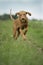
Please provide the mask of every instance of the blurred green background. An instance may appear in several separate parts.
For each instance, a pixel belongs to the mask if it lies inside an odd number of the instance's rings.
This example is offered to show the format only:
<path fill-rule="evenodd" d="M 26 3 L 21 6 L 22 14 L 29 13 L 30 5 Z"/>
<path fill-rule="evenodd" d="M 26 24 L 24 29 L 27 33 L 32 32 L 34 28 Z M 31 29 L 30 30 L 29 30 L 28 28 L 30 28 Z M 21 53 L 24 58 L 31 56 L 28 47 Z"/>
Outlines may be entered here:
<path fill-rule="evenodd" d="M 14 40 L 13 36 L 12 38 L 13 28 L 12 30 L 13 26 L 13 22 L 10 20 L 0 20 L 0 65 L 43 65 L 43 21 L 42 20 L 38 20 L 32 19 L 33 20 L 29 20 L 29 25 L 27 35 L 26 35 L 28 40 L 24 41 L 20 35 L 19 38 L 16 40 Z"/>

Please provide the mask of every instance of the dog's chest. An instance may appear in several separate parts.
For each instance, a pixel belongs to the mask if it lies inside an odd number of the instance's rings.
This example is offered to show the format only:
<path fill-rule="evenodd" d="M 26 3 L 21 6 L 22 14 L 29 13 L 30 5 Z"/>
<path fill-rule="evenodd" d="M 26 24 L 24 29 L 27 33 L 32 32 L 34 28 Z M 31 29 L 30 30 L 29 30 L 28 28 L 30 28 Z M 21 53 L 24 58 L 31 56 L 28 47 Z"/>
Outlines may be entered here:
<path fill-rule="evenodd" d="M 28 22 L 22 22 L 21 25 L 22 30 L 23 29 L 27 27 L 28 26 Z"/>
<path fill-rule="evenodd" d="M 21 22 L 22 26 L 24 26 L 28 24 L 28 22 L 26 20 L 25 22 Z"/>

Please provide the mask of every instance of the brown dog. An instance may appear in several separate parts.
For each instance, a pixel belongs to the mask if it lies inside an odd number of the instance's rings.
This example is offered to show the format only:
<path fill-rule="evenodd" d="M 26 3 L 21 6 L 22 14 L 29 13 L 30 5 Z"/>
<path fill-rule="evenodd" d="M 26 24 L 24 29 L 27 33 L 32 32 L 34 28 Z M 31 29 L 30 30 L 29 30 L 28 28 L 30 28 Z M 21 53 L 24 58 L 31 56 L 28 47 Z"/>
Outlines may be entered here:
<path fill-rule="evenodd" d="M 25 41 L 26 40 L 26 36 L 25 36 L 28 29 L 28 17 L 27 19 L 26 14 L 30 15 L 31 17 L 31 13 L 23 11 L 21 11 L 15 14 L 19 17 L 16 19 L 14 19 L 11 14 L 11 9 L 10 12 L 10 16 L 11 20 L 15 21 L 14 22 L 13 31 L 13 36 L 16 40 L 18 37 L 20 33 Z"/>

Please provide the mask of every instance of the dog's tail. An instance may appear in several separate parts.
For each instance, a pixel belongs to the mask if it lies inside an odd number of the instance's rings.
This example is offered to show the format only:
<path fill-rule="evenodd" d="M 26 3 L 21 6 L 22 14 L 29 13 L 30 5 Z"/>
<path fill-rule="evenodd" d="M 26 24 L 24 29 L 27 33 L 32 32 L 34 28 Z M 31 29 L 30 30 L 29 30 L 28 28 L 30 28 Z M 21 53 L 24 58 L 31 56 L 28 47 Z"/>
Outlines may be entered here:
<path fill-rule="evenodd" d="M 12 17 L 11 12 L 11 8 L 10 11 L 10 16 L 11 20 L 15 21 L 13 20 L 16 20 Z"/>

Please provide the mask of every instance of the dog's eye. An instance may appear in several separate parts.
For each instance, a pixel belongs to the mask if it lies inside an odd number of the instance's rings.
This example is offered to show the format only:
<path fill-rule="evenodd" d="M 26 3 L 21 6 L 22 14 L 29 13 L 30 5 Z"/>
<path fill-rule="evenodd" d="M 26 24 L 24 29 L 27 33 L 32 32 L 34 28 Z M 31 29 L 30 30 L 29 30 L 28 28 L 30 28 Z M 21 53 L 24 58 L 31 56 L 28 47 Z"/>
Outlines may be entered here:
<path fill-rule="evenodd" d="M 18 14 L 21 16 L 22 16 L 22 14 Z"/>
<path fill-rule="evenodd" d="M 25 13 L 24 16 L 26 16 Z"/>

